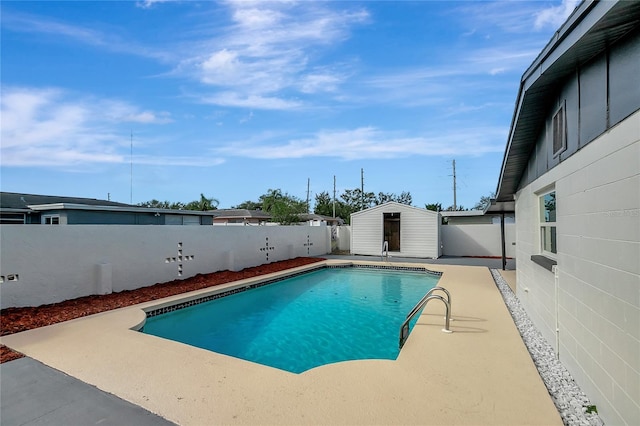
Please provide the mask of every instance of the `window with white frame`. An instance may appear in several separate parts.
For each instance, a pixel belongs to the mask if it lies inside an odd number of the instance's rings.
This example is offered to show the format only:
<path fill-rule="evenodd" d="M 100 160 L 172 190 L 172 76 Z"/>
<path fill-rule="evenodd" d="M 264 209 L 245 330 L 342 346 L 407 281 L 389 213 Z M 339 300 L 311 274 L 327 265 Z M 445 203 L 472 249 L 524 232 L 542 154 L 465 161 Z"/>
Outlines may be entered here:
<path fill-rule="evenodd" d="M 554 258 L 557 253 L 557 243 L 556 220 L 556 192 L 554 190 L 543 194 L 539 197 L 540 203 L 540 231 L 541 253 Z"/>
<path fill-rule="evenodd" d="M 556 156 L 558 155 L 566 149 L 566 120 L 565 107 L 564 102 L 556 112 L 553 117 L 552 122 L 553 155 Z"/>
<path fill-rule="evenodd" d="M 56 225 L 60 224 L 60 216 L 58 215 L 46 215 L 42 217 L 42 224 L 51 225 Z"/>

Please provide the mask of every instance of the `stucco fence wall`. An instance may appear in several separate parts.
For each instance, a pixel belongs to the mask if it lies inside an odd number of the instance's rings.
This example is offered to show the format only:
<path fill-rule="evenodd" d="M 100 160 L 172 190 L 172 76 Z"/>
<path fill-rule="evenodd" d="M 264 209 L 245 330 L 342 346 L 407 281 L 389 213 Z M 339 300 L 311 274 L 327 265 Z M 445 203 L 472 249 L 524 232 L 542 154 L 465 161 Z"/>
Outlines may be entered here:
<path fill-rule="evenodd" d="M 89 295 L 123 291 L 222 270 L 235 270 L 302 256 L 321 256 L 331 251 L 331 227 L 291 226 L 249 227 L 100 225 L 43 226 L 34 225 L 0 225 L 0 293 L 1 307 L 37 306 Z"/>
<path fill-rule="evenodd" d="M 440 233 L 442 248 L 442 254 L 450 256 L 502 256 L 501 235 L 501 231 L 500 224 L 482 224 L 470 225 L 442 225 L 440 228 Z M 516 237 L 515 224 L 505 224 L 505 248 L 507 257 L 515 258 L 516 253 L 515 246 Z"/>

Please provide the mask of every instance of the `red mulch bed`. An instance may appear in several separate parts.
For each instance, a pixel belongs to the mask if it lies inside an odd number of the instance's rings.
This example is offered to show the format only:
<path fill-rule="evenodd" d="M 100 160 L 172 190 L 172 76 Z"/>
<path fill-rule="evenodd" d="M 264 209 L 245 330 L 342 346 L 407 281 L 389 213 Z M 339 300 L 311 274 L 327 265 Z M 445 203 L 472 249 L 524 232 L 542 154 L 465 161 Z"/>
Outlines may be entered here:
<path fill-rule="evenodd" d="M 53 324 L 106 311 L 124 307 L 218 285 L 318 262 L 325 259 L 300 257 L 294 259 L 276 262 L 245 269 L 237 272 L 229 271 L 224 271 L 207 274 L 199 274 L 190 278 L 157 284 L 147 287 L 103 295 L 86 296 L 53 304 L 34 307 L 10 308 L 0 310 L 0 335 L 7 335 Z M 0 344 L 0 364 L 23 357 L 23 355 Z"/>

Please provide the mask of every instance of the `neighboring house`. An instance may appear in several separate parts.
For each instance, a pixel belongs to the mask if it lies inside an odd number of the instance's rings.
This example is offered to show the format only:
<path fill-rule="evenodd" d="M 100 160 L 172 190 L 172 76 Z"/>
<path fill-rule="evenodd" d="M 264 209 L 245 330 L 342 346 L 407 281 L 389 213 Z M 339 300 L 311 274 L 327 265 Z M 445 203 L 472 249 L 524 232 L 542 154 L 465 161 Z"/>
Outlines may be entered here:
<path fill-rule="evenodd" d="M 213 225 L 265 225 L 266 223 L 271 221 L 271 215 L 261 210 L 233 209 L 219 209 L 215 211 L 215 215 L 213 221 Z"/>
<path fill-rule="evenodd" d="M 52 196 L 4 192 L 0 192 L 0 224 L 35 224 L 58 225 L 102 224 L 129 225 L 212 225 L 215 210 L 203 212 L 199 211 L 163 209 L 141 207 L 104 200 L 85 198 Z"/>
<path fill-rule="evenodd" d="M 384 242 L 387 241 L 389 254 L 396 256 L 424 258 L 438 258 L 440 254 L 439 230 L 440 224 L 439 214 L 434 211 L 418 208 L 395 202 L 390 202 L 373 207 L 351 214 L 351 237 L 350 246 L 352 254 L 381 256 Z"/>
<path fill-rule="evenodd" d="M 606 424 L 640 424 L 640 1 L 584 1 L 575 10 L 523 75 L 496 193 L 497 204 L 515 201 L 516 225 L 517 296 L 533 321 L 589 398 Z"/>
<path fill-rule="evenodd" d="M 305 223 L 311 226 L 336 226 L 343 225 L 344 221 L 340 218 L 336 218 L 329 216 L 321 215 L 313 213 L 311 214 L 303 214 L 299 215 L 301 223 Z"/>

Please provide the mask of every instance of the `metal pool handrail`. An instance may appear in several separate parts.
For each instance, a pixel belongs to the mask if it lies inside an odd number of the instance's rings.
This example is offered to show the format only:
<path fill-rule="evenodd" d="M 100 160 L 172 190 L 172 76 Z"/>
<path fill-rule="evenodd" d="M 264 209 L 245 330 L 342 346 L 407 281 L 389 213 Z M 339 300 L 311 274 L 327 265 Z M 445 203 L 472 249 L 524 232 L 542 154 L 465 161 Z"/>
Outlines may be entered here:
<path fill-rule="evenodd" d="M 381 262 L 386 256 L 387 261 L 388 261 L 389 252 L 388 245 L 388 241 L 383 241 L 383 242 L 381 254 Z M 386 252 L 386 255 L 385 254 Z"/>
<path fill-rule="evenodd" d="M 400 328 L 399 347 L 401 349 L 408 337 L 409 333 L 409 324 L 411 320 L 420 310 L 424 306 L 431 300 L 435 299 L 440 300 L 445 304 L 446 311 L 445 318 L 445 328 L 441 331 L 448 333 L 452 333 L 449 327 L 450 321 L 450 313 L 451 309 L 450 302 L 450 293 L 445 289 L 441 287 L 434 287 L 423 297 L 407 316 L 407 317 Z M 432 294 L 433 292 L 439 290 L 443 291 L 447 294 L 448 300 L 441 296 Z"/>
<path fill-rule="evenodd" d="M 429 290 L 410 312 L 406 318 L 413 317 L 424 305 L 421 303 L 424 301 L 436 291 L 441 291 L 445 293 L 447 297 L 446 301 L 448 302 L 450 309 L 452 304 L 451 299 L 451 294 L 446 288 L 437 286 Z"/>

